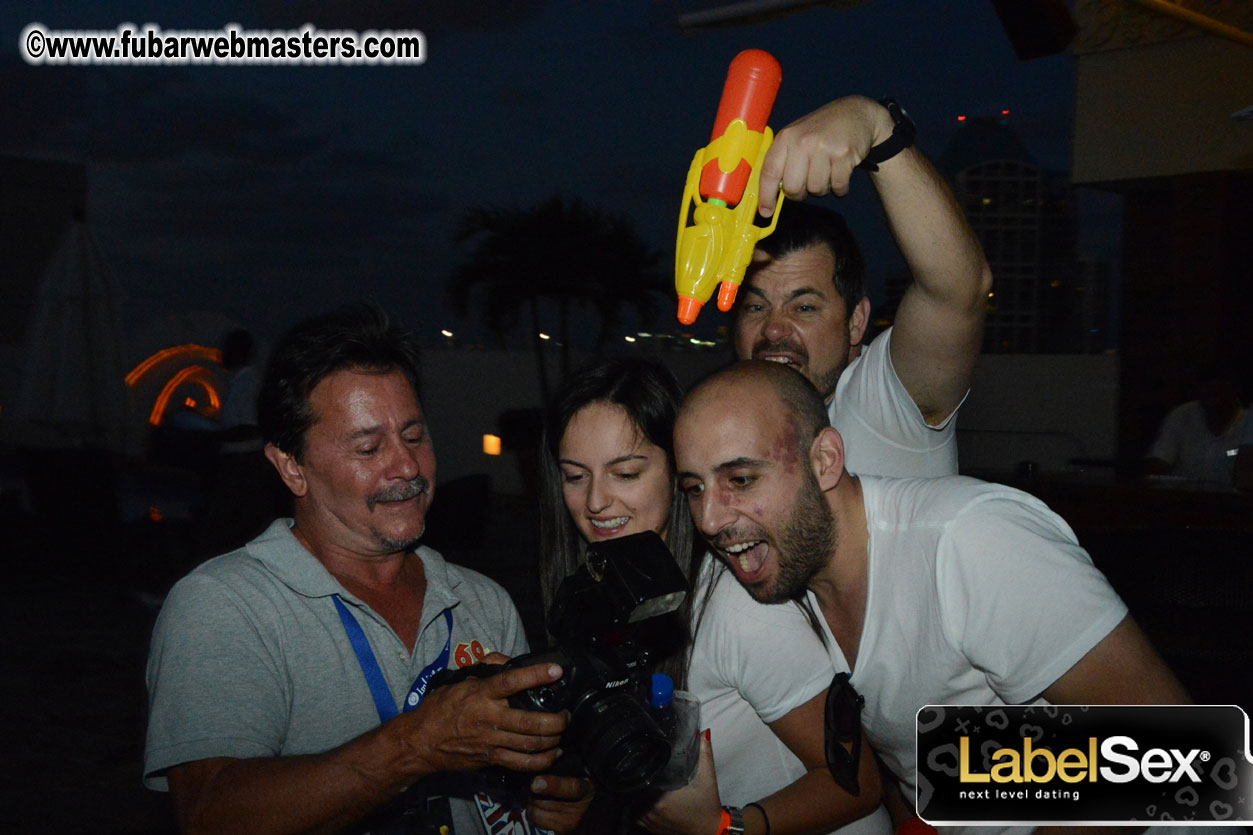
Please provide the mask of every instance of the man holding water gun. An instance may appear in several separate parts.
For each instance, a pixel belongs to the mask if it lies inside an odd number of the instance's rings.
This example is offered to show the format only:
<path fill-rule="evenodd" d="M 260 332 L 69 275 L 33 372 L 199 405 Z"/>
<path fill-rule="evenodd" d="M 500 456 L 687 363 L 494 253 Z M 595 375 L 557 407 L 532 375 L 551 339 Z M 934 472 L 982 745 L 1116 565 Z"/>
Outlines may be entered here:
<path fill-rule="evenodd" d="M 832 424 L 846 440 L 849 472 L 894 476 L 942 476 L 958 472 L 954 416 L 967 392 L 979 350 L 991 275 L 980 245 L 946 183 L 914 143 L 915 126 L 897 102 L 850 96 L 827 104 L 780 131 L 762 161 L 759 213 L 767 218 L 776 211 L 781 194 L 798 201 L 806 195 L 847 195 L 855 167 L 869 172 L 896 241 L 914 279 L 906 291 L 893 326 L 868 345 L 863 345 L 870 317 L 861 252 L 840 214 L 798 202 L 782 207 L 775 232 L 758 242 L 735 307 L 733 342 L 738 358 L 757 358 L 787 364 L 808 378 L 825 398 Z"/>
<path fill-rule="evenodd" d="M 779 85 L 777 65 L 756 54 L 743 74 L 753 81 L 725 94 L 710 144 L 693 162 L 683 200 L 676 254 L 676 284 L 679 320 L 690 324 L 719 282 L 718 308 L 726 311 L 733 299 L 735 353 L 788 364 L 819 388 L 835 428 L 852 437 L 846 454 L 850 469 L 871 474 L 927 477 L 957 473 L 953 416 L 966 393 L 978 352 L 991 276 L 980 247 L 944 181 L 913 144 L 914 126 L 896 103 L 851 96 L 831 103 L 782 130 L 763 153 L 741 139 L 742 152 L 725 153 L 727 124 L 741 115 L 741 133 L 759 132 L 769 141 L 764 122 L 774 95 L 752 89 Z M 808 195 L 847 194 L 854 167 L 869 171 L 899 245 L 915 278 L 902 303 L 896 325 L 868 347 L 862 346 L 870 316 L 860 249 L 838 213 L 791 201 L 779 211 L 775 228 L 747 227 L 740 207 L 748 203 L 765 217 L 775 216 L 781 193 L 796 200 Z M 719 803 L 730 803 L 718 833 L 764 832 L 772 828 L 761 805 L 723 792 L 707 762 L 692 786 L 666 796 L 645 815 L 644 826 L 655 833 L 695 833 Z M 765 606 L 777 622 L 744 641 L 788 658 L 799 686 L 806 666 L 823 666 L 826 651 L 803 616 L 787 607 Z M 719 771 L 757 780 L 755 798 L 774 792 L 795 773 L 765 756 L 762 744 L 752 751 L 730 745 L 724 728 L 715 728 L 712 735 Z M 698 180 L 715 156 L 722 175 L 742 167 L 741 159 L 760 166 L 760 174 L 728 196 Z M 745 273 L 737 273 L 739 256 L 726 254 L 748 235 L 759 239 Z M 879 813 L 853 823 L 859 832 L 886 831 L 890 826 Z M 731 89 L 742 54 L 733 63 L 726 87 Z M 745 660 L 742 678 L 760 676 Z M 792 676 L 774 664 L 771 673 L 790 681 Z M 792 803 L 809 803 L 803 793 L 794 793 Z M 694 670 L 711 659 L 693 657 Z M 752 816 L 735 806 L 757 806 Z M 723 230 L 723 247 L 717 246 L 717 230 Z M 693 686 L 704 702 L 710 695 Z M 690 204 L 693 226 L 686 226 Z M 756 108 L 738 106 L 751 99 Z M 799 792 L 799 781 L 786 789 Z"/>

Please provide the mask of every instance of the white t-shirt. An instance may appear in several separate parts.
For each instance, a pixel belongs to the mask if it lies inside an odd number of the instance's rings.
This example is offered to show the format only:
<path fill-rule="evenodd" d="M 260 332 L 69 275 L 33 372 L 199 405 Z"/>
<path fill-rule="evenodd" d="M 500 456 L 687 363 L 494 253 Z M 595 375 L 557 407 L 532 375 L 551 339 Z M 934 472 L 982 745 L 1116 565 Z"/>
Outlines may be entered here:
<path fill-rule="evenodd" d="M 1243 409 L 1221 435 L 1215 436 L 1208 427 L 1203 407 L 1198 401 L 1191 401 L 1174 408 L 1162 422 L 1158 435 L 1146 457 L 1159 459 L 1171 465 L 1171 474 L 1192 481 L 1216 483 L 1232 487 L 1236 457 L 1241 445 L 1253 445 L 1253 414 Z"/>
<path fill-rule="evenodd" d="M 740 806 L 769 795 L 805 775 L 805 767 L 767 726 L 828 688 L 833 674 L 831 657 L 813 632 L 805 615 L 793 604 L 768 605 L 757 603 L 725 570 L 719 569 L 717 582 L 696 636 L 689 671 L 689 689 L 701 700 L 701 726 L 710 729 L 722 803 Z M 929 427 L 893 369 L 889 353 L 890 328 L 864 349 L 842 374 L 828 411 L 832 424 L 846 440 L 846 467 L 857 473 L 926 477 L 956 474 L 955 411 L 936 427 Z M 875 812 L 837 831 L 847 835 L 877 835 L 891 832 L 890 820 L 883 806 Z M 694 598 L 699 605 L 709 584 L 715 560 L 708 556 Z M 848 670 L 841 660 L 837 669 Z"/>
<path fill-rule="evenodd" d="M 866 610 L 852 684 L 866 699 L 862 720 L 866 737 L 912 799 L 916 786 L 916 710 L 927 704 L 997 705 L 1030 702 L 1074 665 L 1127 615 L 1127 608 L 1081 547 L 1067 524 L 1035 497 L 1012 488 L 959 476 L 937 479 L 885 479 L 861 477 L 869 536 Z M 832 662 L 836 669 L 847 669 L 847 663 L 823 621 Z"/>
<path fill-rule="evenodd" d="M 740 806 L 759 800 L 794 782 L 807 772 L 802 763 L 767 726 L 826 690 L 833 676 L 827 652 L 800 609 L 793 603 L 770 605 L 757 603 L 716 559 L 707 555 L 695 593 L 697 611 L 713 576 L 717 578 L 694 641 L 692 659 L 688 673 L 688 688 L 701 702 L 701 728 L 709 728 L 722 804 Z M 882 806 L 877 811 L 837 830 L 842 835 L 886 835 L 891 832 L 890 819 Z"/>
<path fill-rule="evenodd" d="M 955 432 L 956 409 L 938 426 L 929 426 L 893 368 L 889 351 L 892 328 L 888 329 L 868 345 L 841 375 L 828 410 L 831 425 L 839 431 L 845 442 L 846 468 L 851 473 L 911 478 L 955 475 L 958 471 L 958 453 Z"/>

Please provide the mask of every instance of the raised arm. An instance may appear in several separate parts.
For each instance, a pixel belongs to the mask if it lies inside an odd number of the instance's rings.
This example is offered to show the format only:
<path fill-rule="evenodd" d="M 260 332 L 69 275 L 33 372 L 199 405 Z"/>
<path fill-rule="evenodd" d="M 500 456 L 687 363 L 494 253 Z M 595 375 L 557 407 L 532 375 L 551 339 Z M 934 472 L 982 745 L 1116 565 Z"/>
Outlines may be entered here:
<path fill-rule="evenodd" d="M 946 183 L 915 145 L 884 161 L 870 176 L 878 192 L 891 229 L 914 279 L 900 304 L 891 342 L 891 357 L 898 376 L 929 424 L 938 424 L 959 405 L 969 386 L 981 343 L 983 322 L 992 278 L 980 245 Z M 762 167 L 760 206 L 763 214 L 771 214 L 777 201 L 778 185 L 791 198 L 832 193 L 841 197 L 848 193 L 852 171 L 872 147 L 890 138 L 894 125 L 888 110 L 877 102 L 857 95 L 834 101 L 781 130 Z"/>
<path fill-rule="evenodd" d="M 507 696 L 560 678 L 560 667 L 536 664 L 483 679 L 473 678 L 432 691 L 419 707 L 327 753 L 307 756 L 252 758 L 212 758 L 178 765 L 166 771 L 182 832 L 255 833 L 334 832 L 363 817 L 423 777 L 441 771 L 474 770 L 492 764 L 519 771 L 540 771 L 552 765 L 559 752 L 555 749 L 565 725 L 564 716 L 512 709 L 507 705 Z"/>

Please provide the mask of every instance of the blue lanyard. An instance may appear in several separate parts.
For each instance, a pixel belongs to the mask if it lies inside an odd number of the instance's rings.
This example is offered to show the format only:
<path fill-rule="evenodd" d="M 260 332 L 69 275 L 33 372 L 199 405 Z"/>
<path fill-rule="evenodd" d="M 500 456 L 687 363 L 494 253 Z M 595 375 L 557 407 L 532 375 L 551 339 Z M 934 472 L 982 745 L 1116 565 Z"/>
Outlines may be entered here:
<path fill-rule="evenodd" d="M 361 626 L 337 594 L 333 599 L 370 691 L 381 722 L 386 722 L 399 714 L 378 663 Z M 453 617 L 450 609 L 443 609 L 443 615 L 449 633 L 442 651 L 437 658 L 423 669 L 411 687 L 404 703 L 405 712 L 414 708 L 423 700 L 428 683 L 433 676 L 447 667 L 450 653 Z"/>

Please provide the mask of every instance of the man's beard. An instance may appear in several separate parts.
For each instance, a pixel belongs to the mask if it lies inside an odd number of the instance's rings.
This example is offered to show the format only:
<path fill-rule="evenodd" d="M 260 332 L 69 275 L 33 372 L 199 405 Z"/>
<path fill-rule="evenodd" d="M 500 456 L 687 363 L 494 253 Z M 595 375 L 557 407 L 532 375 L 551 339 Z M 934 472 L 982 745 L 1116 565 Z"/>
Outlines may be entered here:
<path fill-rule="evenodd" d="M 834 517 L 813 474 L 808 468 L 804 468 L 804 482 L 799 489 L 793 511 L 783 524 L 777 544 L 778 564 L 777 576 L 773 587 L 767 589 L 762 583 L 749 588 L 750 595 L 762 603 L 777 603 L 801 599 L 814 576 L 828 563 L 836 540 L 837 529 Z"/>
<path fill-rule="evenodd" d="M 423 529 L 415 536 L 411 538 L 401 539 L 394 539 L 386 536 L 376 529 L 371 529 L 377 541 L 388 553 L 400 553 L 410 551 L 417 546 L 424 532 L 425 526 L 423 523 Z"/>
<path fill-rule="evenodd" d="M 367 498 L 367 505 L 371 511 L 380 502 L 402 501 L 419 496 L 429 491 L 430 487 L 429 481 L 421 476 L 417 476 L 404 484 L 383 490 Z M 423 526 L 416 536 L 403 539 L 390 538 L 375 527 L 370 529 L 377 542 L 390 552 L 406 552 L 414 548 L 418 543 L 425 530 L 425 522 L 423 518 Z"/>

